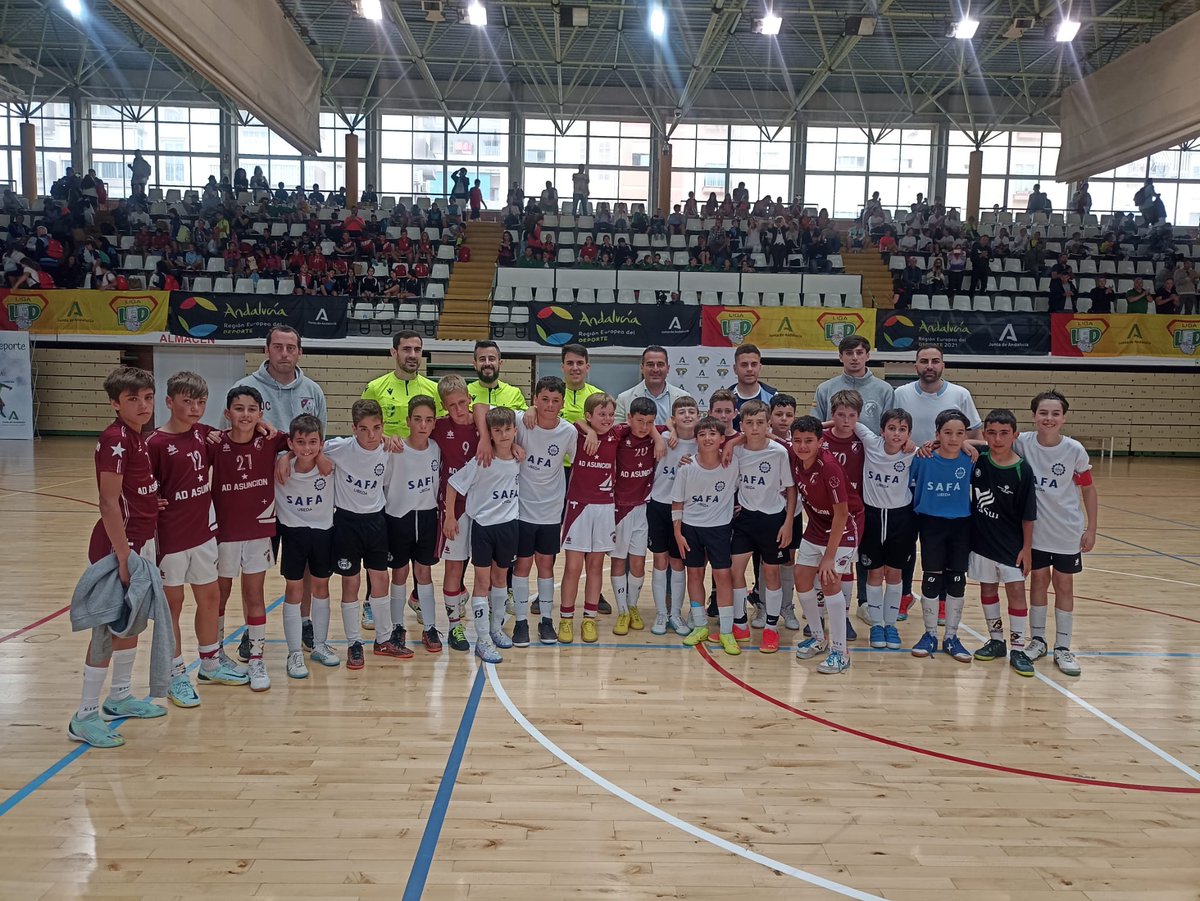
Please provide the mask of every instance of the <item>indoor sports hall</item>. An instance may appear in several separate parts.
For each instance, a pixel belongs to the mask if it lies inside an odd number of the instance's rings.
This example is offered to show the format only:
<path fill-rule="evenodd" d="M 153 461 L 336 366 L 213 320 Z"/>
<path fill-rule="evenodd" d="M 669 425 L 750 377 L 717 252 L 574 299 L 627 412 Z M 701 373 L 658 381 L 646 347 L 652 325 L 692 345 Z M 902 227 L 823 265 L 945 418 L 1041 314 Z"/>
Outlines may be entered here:
<path fill-rule="evenodd" d="M 279 0 L 213 5 L 150 0 L 0 0 L 0 228 L 5 270 L 0 295 L 0 898 L 657 899 L 922 899 L 946 893 L 987 901 L 1198 901 L 1200 897 L 1200 617 L 1199 302 L 1200 120 L 1188 89 L 1200 3 L 1139 0 L 1093 4 L 719 1 Z M 922 557 L 898 622 L 899 647 L 877 642 L 848 580 L 848 664 L 827 675 L 821 656 L 797 659 L 807 621 L 789 586 L 773 654 L 758 624 L 729 649 L 658 624 L 652 575 L 611 577 L 606 551 L 595 630 L 509 648 L 519 606 L 494 606 L 490 636 L 446 600 L 448 555 L 431 566 L 437 623 L 418 621 L 412 572 L 400 577 L 390 610 L 411 654 L 378 654 L 385 630 L 332 578 L 331 667 L 295 647 L 284 576 L 272 551 L 264 578 L 265 626 L 245 610 L 238 575 L 211 655 L 193 588 L 186 588 L 177 650 L 163 618 L 148 624 L 134 656 L 115 644 L 96 723 L 80 732 L 100 659 L 77 588 L 92 560 L 112 560 L 112 523 L 133 547 L 128 566 L 160 589 L 170 568 L 134 539 L 135 524 L 156 521 L 159 554 L 177 492 L 134 484 L 134 458 L 167 467 L 104 386 L 117 369 L 139 384 L 143 436 L 182 420 L 167 381 L 185 371 L 207 384 L 207 406 L 194 411 L 199 495 L 214 494 L 212 537 L 256 518 L 221 511 L 217 450 L 249 427 L 255 444 L 295 453 L 294 415 L 317 417 L 321 438 L 359 437 L 363 422 L 379 422 L 393 457 L 413 454 L 413 398 L 465 380 L 470 404 L 533 411 L 555 376 L 565 421 L 593 423 L 585 397 L 606 391 L 622 423 L 651 401 L 662 427 L 678 394 L 694 396 L 705 424 L 728 388 L 738 400 L 791 396 L 797 417 L 820 411 L 831 382 L 902 399 L 967 398 L 982 441 L 990 410 L 1011 409 L 1025 442 L 1047 431 L 1035 398 L 1052 390 L 1070 401 L 1060 433 L 1087 451 L 1076 472 L 1033 472 L 1041 521 L 1046 480 L 1059 479 L 1088 510 L 1072 614 L 1049 610 L 1044 654 L 1028 665 L 909 651 L 923 634 Z M 997 634 L 970 579 L 957 636 L 971 653 L 1017 624 L 1007 603 Z M 267 683 L 207 684 L 212 658 L 264 668 Z M 155 633 L 179 659 L 168 696 L 156 691 Z M 551 633 L 560 624 L 567 549 L 553 560 Z M 258 385 L 262 428 L 234 408 L 238 385 Z M 475 415 L 448 392 L 434 407 L 453 428 Z M 278 492 L 252 526 L 287 532 Z M 365 667 L 352 669 L 353 631 L 366 646 Z M 133 659 L 131 680 L 117 696 L 119 661 Z M 849 357 L 866 343 L 865 373 Z"/>

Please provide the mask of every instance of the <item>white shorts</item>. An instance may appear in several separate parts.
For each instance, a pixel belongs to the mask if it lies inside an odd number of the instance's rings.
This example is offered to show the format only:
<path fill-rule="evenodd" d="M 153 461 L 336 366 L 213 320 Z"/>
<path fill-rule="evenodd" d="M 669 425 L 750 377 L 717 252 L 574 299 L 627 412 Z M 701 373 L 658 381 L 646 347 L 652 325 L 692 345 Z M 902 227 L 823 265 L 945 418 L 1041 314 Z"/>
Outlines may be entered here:
<path fill-rule="evenodd" d="M 274 566 L 274 555 L 271 538 L 261 538 L 244 541 L 224 542 L 218 543 L 217 573 L 220 578 L 236 578 L 240 573 L 250 575 L 265 572 Z"/>
<path fill-rule="evenodd" d="M 970 579 L 986 584 L 998 584 L 1023 583 L 1026 577 L 1019 567 L 1004 565 L 975 553 L 970 552 L 968 574 Z"/>
<path fill-rule="evenodd" d="M 448 561 L 468 561 L 471 556 L 471 532 L 473 521 L 465 512 L 458 520 L 458 534 L 454 540 L 445 539 L 441 559 Z"/>
<path fill-rule="evenodd" d="M 568 518 L 564 525 L 562 551 L 612 553 L 616 544 L 615 507 L 611 504 L 585 504 L 575 514 L 568 508 Z"/>
<path fill-rule="evenodd" d="M 811 542 L 803 538 L 796 552 L 796 566 L 819 567 L 826 551 L 825 547 Z M 854 562 L 858 559 L 858 548 L 841 546 L 837 551 L 835 556 L 834 567 L 836 573 L 842 575 L 850 573 Z"/>
<path fill-rule="evenodd" d="M 631 510 L 616 524 L 615 546 L 612 552 L 611 556 L 615 558 L 646 557 L 648 538 L 647 508 L 643 505 Z"/>
<path fill-rule="evenodd" d="M 164 556 L 159 565 L 164 586 L 207 585 L 218 579 L 218 545 L 215 537 L 202 544 L 187 550 L 171 553 Z"/>

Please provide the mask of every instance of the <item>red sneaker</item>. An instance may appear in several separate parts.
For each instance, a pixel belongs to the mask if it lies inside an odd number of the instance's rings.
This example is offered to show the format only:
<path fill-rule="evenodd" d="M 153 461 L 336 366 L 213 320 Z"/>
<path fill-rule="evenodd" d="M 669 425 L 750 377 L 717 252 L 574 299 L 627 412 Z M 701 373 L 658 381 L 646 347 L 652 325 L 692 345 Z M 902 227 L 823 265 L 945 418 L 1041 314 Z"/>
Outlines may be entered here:
<path fill-rule="evenodd" d="M 915 600 L 914 595 L 907 594 L 902 596 L 897 619 L 904 622 L 908 617 L 908 612 Z"/>
<path fill-rule="evenodd" d="M 373 654 L 377 656 L 381 656 L 399 659 L 410 659 L 413 655 L 413 651 L 403 644 L 398 644 L 389 639 L 383 642 L 374 641 L 373 648 Z"/>
<path fill-rule="evenodd" d="M 422 643 L 427 652 L 436 654 L 443 650 L 443 646 L 437 628 L 431 627 L 422 633 Z"/>
<path fill-rule="evenodd" d="M 736 641 L 744 643 L 751 641 L 751 633 L 748 625 L 739 625 L 735 623 L 733 627 L 733 635 Z"/>
<path fill-rule="evenodd" d="M 710 628 L 709 634 L 706 640 L 710 643 L 716 644 L 720 644 L 720 632 L 715 628 Z"/>
<path fill-rule="evenodd" d="M 763 630 L 759 649 L 761 653 L 768 654 L 772 654 L 777 652 L 779 648 L 779 636 L 776 630 L 768 627 Z"/>
<path fill-rule="evenodd" d="M 939 602 L 938 615 L 938 625 L 940 626 L 945 625 L 946 615 L 946 603 L 944 599 Z"/>

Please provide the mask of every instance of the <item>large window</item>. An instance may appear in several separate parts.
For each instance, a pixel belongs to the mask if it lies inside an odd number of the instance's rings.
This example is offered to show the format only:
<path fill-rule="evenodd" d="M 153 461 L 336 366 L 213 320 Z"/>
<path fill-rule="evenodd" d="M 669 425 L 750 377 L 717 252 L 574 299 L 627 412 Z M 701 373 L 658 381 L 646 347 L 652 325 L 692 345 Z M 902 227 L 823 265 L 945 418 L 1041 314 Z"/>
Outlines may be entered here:
<path fill-rule="evenodd" d="M 1112 211 L 1137 212 L 1133 196 L 1142 186 L 1146 177 L 1152 178 L 1165 206 L 1168 220 L 1177 225 L 1194 226 L 1200 224 L 1200 148 L 1193 149 L 1190 143 L 1156 153 L 1151 156 L 1093 176 L 1089 180 L 1089 192 L 1092 196 L 1093 212 L 1100 214 Z"/>
<path fill-rule="evenodd" d="M 548 180 L 553 183 L 562 201 L 568 201 L 572 195 L 572 175 L 581 163 L 588 166 L 590 202 L 594 205 L 598 201 L 635 203 L 646 203 L 649 195 L 650 127 L 648 123 L 608 121 L 577 121 L 561 135 L 550 120 L 531 119 L 526 122 L 524 156 L 524 189 L 528 195 L 539 195 Z"/>
<path fill-rule="evenodd" d="M 714 192 L 720 200 L 743 182 L 753 201 L 767 195 L 790 200 L 791 128 L 783 128 L 772 141 L 756 126 L 736 125 L 696 124 L 678 126 L 671 136 L 672 158 L 671 193 L 674 202 L 681 202 L 693 191 L 702 205 Z"/>
<path fill-rule="evenodd" d="M 828 209 L 830 215 L 839 218 L 856 218 L 871 193 L 878 191 L 883 205 L 891 210 L 906 207 L 916 200 L 916 193 L 929 194 L 932 131 L 925 129 L 898 129 L 885 132 L 872 143 L 861 129 L 850 127 L 809 127 L 807 131 L 805 154 L 804 200 L 806 206 Z"/>
<path fill-rule="evenodd" d="M 7 185 L 19 193 L 24 187 L 21 181 L 20 124 L 29 120 L 35 127 L 35 152 L 39 195 L 46 195 L 54 182 L 63 175 L 71 163 L 70 107 L 67 103 L 23 104 L 0 104 L 0 186 Z"/>
<path fill-rule="evenodd" d="M 479 179 L 485 203 L 492 209 L 499 207 L 507 196 L 509 131 L 507 118 L 474 118 L 458 122 L 441 117 L 382 114 L 381 155 L 382 193 L 402 196 L 447 196 L 451 187 L 450 174 L 460 168 L 467 167 L 469 180 Z M 462 129 L 455 131 L 454 124 L 462 124 Z"/>
<path fill-rule="evenodd" d="M 284 139 L 260 121 L 244 112 L 239 112 L 240 123 L 238 127 L 238 166 L 245 169 L 248 176 L 252 175 L 256 166 L 260 166 L 272 187 L 282 182 L 289 191 L 302 184 L 307 191 L 316 183 L 325 194 L 345 185 L 345 137 L 350 131 L 343 119 L 333 113 L 319 113 L 322 154 L 317 157 L 304 157 Z M 359 130 L 359 191 L 365 188 L 365 155 L 364 136 Z"/>
<path fill-rule="evenodd" d="M 1047 194 L 1055 211 L 1064 211 L 1069 200 L 1067 186 L 1054 180 L 1061 138 L 1057 132 L 1013 132 L 1001 131 L 982 145 L 983 159 L 979 209 L 986 212 L 996 205 L 1011 211 L 1024 212 L 1034 185 L 1040 183 L 1042 191 Z M 946 205 L 965 211 L 970 154 L 976 147 L 969 135 L 955 131 L 949 137 Z"/>
<path fill-rule="evenodd" d="M 141 150 L 151 167 L 149 186 L 186 189 L 202 187 L 209 175 L 220 175 L 219 111 L 215 108 L 193 107 L 122 107 L 94 104 L 90 108 L 91 128 L 92 162 L 99 176 L 107 183 L 110 195 L 121 198 L 129 193 L 131 173 L 128 166 L 135 150 Z"/>

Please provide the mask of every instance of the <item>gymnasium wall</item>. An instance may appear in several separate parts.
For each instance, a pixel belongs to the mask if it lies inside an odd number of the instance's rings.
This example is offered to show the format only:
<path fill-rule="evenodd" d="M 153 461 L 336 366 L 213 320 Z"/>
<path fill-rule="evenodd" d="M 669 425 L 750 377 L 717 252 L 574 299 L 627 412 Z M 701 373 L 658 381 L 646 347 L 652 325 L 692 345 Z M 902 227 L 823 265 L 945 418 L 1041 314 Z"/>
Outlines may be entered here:
<path fill-rule="evenodd" d="M 999 406 L 1012 408 L 1022 423 L 1029 421 L 1028 403 L 1034 394 L 1050 386 L 1065 392 L 1072 404 L 1067 431 L 1093 451 L 1113 440 L 1116 453 L 1200 454 L 1200 379 L 1194 371 L 1113 369 L 1013 368 L 955 366 L 949 373 L 952 380 L 971 389 L 981 414 Z M 43 434 L 97 434 L 112 418 L 102 390 L 103 377 L 117 364 L 135 361 L 118 348 L 40 345 L 34 349 L 39 431 Z M 302 359 L 303 370 L 322 385 L 328 401 L 331 434 L 349 433 L 349 409 L 367 381 L 387 371 L 391 361 L 383 353 L 311 354 Z M 770 363 L 764 366 L 763 379 L 807 405 L 819 383 L 837 372 L 834 366 Z M 502 377 L 528 394 L 534 380 L 535 360 L 531 358 L 506 358 Z M 471 379 L 470 354 L 435 353 L 426 369 L 434 376 L 456 371 Z M 873 370 L 897 386 L 913 378 L 911 363 L 888 363 Z M 245 372 L 256 370 L 263 358 L 256 348 L 245 353 Z M 542 371 L 554 371 L 550 361 L 543 359 Z M 169 349 L 155 349 L 155 353 L 170 353 Z M 151 365 L 144 358 L 138 365 Z"/>

